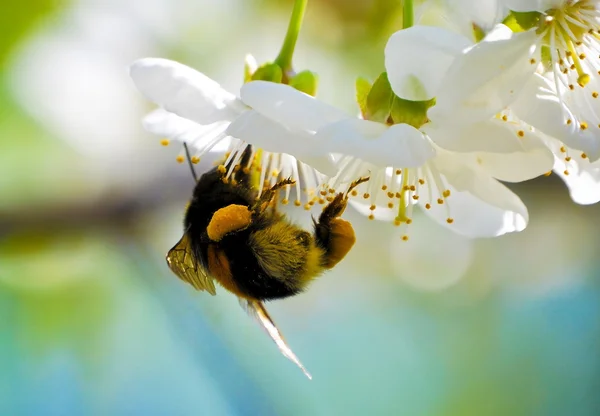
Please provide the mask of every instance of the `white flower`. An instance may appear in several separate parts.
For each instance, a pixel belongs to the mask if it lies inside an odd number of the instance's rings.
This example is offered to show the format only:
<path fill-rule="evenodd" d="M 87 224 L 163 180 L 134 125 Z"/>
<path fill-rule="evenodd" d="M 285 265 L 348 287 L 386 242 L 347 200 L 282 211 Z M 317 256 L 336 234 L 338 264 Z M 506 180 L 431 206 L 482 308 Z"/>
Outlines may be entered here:
<path fill-rule="evenodd" d="M 237 139 L 227 130 L 231 122 L 254 112 L 234 95 L 223 89 L 218 83 L 192 68 L 170 60 L 155 58 L 145 58 L 134 62 L 130 68 L 130 74 L 136 86 L 147 98 L 161 107 L 144 117 L 143 124 L 148 131 L 161 136 L 187 143 L 197 150 L 191 161 L 198 163 L 201 157 L 209 151 L 229 149 L 229 155 L 224 165 L 232 161 L 228 175 L 238 163 L 248 143 Z M 323 179 L 323 174 L 313 168 L 317 168 L 324 173 L 336 173 L 326 154 L 296 152 L 295 157 L 302 158 L 302 162 L 287 154 L 280 154 L 277 149 L 259 149 L 255 147 L 247 167 L 254 163 L 260 166 L 260 184 L 274 184 L 278 178 L 291 177 L 296 180 L 297 199 L 295 204 L 300 205 L 300 196 L 316 189 Z M 267 120 L 263 126 L 253 126 L 259 135 L 264 127 L 265 134 L 272 134 L 281 137 L 290 132 Z M 290 196 L 289 186 L 286 192 L 286 200 Z M 182 163 L 184 158 L 180 155 L 177 159 Z"/>
<path fill-rule="evenodd" d="M 544 95 L 549 96 L 548 91 L 552 90 L 560 106 L 560 112 L 534 114 L 531 110 L 524 114 L 519 111 L 514 111 L 518 117 L 537 128 L 547 132 L 557 128 L 562 131 L 561 141 L 570 147 L 584 152 L 593 160 L 600 158 L 600 107 L 599 103 L 600 83 L 600 3 L 596 0 L 502 0 L 503 4 L 513 10 L 520 12 L 540 12 L 534 43 L 538 46 L 537 53 L 532 59 L 543 64 L 541 70 L 548 73 L 552 86 L 547 88 Z M 525 96 L 526 102 L 523 107 L 536 106 L 539 95 L 535 92 Z"/>
<path fill-rule="evenodd" d="M 255 110 L 243 124 L 241 117 L 229 127 L 246 140 L 251 130 L 246 122 L 252 119 L 270 119 L 294 130 L 303 129 L 315 136 L 304 144 L 278 139 L 277 145 L 288 150 L 301 145 L 308 147 L 317 146 L 337 155 L 339 173 L 328 182 L 329 189 L 323 188 L 318 202 L 323 203 L 327 197 L 359 176 L 370 174 L 371 179 L 352 194 L 351 203 L 372 218 L 392 220 L 396 225 L 405 227 L 412 222 L 412 208 L 419 203 L 432 218 L 459 233 L 470 237 L 493 236 L 524 229 L 528 220 L 527 210 L 519 198 L 489 175 L 479 164 L 477 153 L 462 154 L 441 149 L 419 130 L 406 124 L 388 126 L 352 116 L 284 85 L 255 81 L 242 86 L 241 99 Z M 251 142 L 267 147 L 273 138 L 256 135 Z M 403 239 L 409 238 L 402 232 Z"/>
<path fill-rule="evenodd" d="M 533 129 L 503 117 L 501 111 L 511 102 L 534 69 L 528 61 L 525 65 L 519 58 L 530 55 L 533 34 L 513 34 L 505 26 L 499 26 L 480 43 L 473 46 L 468 39 L 439 28 L 417 26 L 394 34 L 386 46 L 386 66 L 391 86 L 396 95 L 408 100 L 423 101 L 436 97 L 436 105 L 428 110 L 426 123 L 418 126 L 402 123 L 391 125 L 354 117 L 285 86 L 260 82 L 247 83 L 241 90 L 241 99 L 255 110 L 244 119 L 269 119 L 288 129 L 307 132 L 313 136 L 311 140 L 279 140 L 277 144 L 293 155 L 294 148 L 319 148 L 336 155 L 339 173 L 328 181 L 329 190 L 321 189 L 322 198 L 360 176 L 369 174 L 371 179 L 355 193 L 352 203 L 371 218 L 387 219 L 402 227 L 411 223 L 413 206 L 419 204 L 435 220 L 461 234 L 471 237 L 494 236 L 524 229 L 528 220 L 527 210 L 520 199 L 494 178 L 516 182 L 533 178 L 550 170 L 553 164 L 553 155 Z M 264 147 L 272 146 L 272 139 L 263 134 L 248 138 L 253 129 L 239 118 L 229 128 L 243 139 Z"/>

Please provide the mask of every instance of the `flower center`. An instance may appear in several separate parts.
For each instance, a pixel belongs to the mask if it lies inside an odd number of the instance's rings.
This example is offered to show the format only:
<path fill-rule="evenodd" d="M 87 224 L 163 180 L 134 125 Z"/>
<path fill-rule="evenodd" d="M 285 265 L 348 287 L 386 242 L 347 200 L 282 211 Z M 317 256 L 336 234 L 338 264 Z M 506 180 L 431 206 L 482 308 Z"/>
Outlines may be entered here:
<path fill-rule="evenodd" d="M 352 178 L 359 177 L 367 173 L 371 175 L 368 182 L 359 186 L 357 190 L 353 190 L 350 195 L 352 201 L 369 209 L 360 210 L 367 215 L 369 219 L 386 219 L 402 229 L 401 236 L 402 240 L 408 240 L 407 228 L 413 221 L 413 207 L 419 203 L 425 210 L 436 209 L 445 209 L 448 224 L 455 223 L 450 214 L 450 208 L 447 201 L 452 192 L 445 187 L 443 178 L 433 163 L 427 162 L 422 166 L 415 168 L 388 167 L 384 169 L 374 169 L 371 165 L 351 156 L 344 156 L 339 163 L 340 169 L 338 174 L 328 182 L 329 192 L 334 193 L 336 188 L 341 188 Z"/>
<path fill-rule="evenodd" d="M 589 128 L 600 129 L 600 112 L 598 106 L 598 98 L 600 91 L 600 4 L 594 0 L 565 0 L 560 7 L 546 11 L 545 15 L 540 15 L 537 25 L 538 41 L 541 45 L 541 60 L 547 70 L 551 71 L 552 77 L 557 95 L 563 108 L 564 123 L 575 132 L 582 133 Z"/>
<path fill-rule="evenodd" d="M 563 72 L 575 71 L 577 75 L 576 79 L 581 88 L 590 82 L 591 76 L 595 75 L 590 67 L 583 62 L 589 57 L 587 52 L 591 52 L 597 57 L 599 52 L 598 48 L 599 34 L 600 11 L 597 1 L 587 0 L 575 1 L 571 0 L 563 2 L 563 7 L 549 10 L 544 18 L 540 21 L 539 32 L 542 36 L 542 44 L 550 49 L 550 53 L 556 53 L 557 60 L 552 56 L 553 63 L 557 63 Z"/>

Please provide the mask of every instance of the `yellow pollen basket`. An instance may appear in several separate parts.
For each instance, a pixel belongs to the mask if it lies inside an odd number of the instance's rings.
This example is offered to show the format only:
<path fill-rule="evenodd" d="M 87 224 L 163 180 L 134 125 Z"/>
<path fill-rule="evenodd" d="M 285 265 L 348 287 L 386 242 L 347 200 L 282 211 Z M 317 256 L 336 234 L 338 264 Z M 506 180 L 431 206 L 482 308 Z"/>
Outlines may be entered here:
<path fill-rule="evenodd" d="M 219 241 L 227 234 L 236 231 L 240 231 L 250 226 L 252 214 L 247 206 L 232 204 L 215 212 L 207 228 L 208 237 L 213 241 Z"/>

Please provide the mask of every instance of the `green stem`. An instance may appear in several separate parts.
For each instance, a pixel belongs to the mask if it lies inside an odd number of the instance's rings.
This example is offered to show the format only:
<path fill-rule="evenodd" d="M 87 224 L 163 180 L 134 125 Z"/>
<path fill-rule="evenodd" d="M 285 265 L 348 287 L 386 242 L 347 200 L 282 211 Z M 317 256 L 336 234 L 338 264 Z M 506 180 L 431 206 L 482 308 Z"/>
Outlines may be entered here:
<path fill-rule="evenodd" d="M 297 39 L 299 34 L 308 0 L 296 0 L 294 6 L 283 45 L 277 57 L 274 62 L 281 67 L 284 72 L 288 71 L 292 69 L 292 59 Z"/>
<path fill-rule="evenodd" d="M 414 25 L 414 12 L 413 1 L 411 0 L 403 0 L 403 24 L 402 28 L 405 29 L 410 27 Z"/>

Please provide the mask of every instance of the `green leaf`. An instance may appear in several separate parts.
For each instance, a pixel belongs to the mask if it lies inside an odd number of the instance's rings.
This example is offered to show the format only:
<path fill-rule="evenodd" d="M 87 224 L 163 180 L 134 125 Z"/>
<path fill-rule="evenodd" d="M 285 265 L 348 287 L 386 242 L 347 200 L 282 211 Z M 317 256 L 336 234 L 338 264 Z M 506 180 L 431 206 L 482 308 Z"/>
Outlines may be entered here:
<path fill-rule="evenodd" d="M 315 97 L 318 85 L 318 75 L 310 70 L 305 70 L 298 73 L 289 81 L 289 85 L 293 88 L 310 95 Z"/>
<path fill-rule="evenodd" d="M 360 109 L 361 113 L 364 117 L 367 113 L 367 98 L 370 91 L 372 87 L 372 85 L 366 78 L 358 77 L 355 84 L 356 90 L 356 99 Z"/>
<path fill-rule="evenodd" d="M 391 107 L 391 117 L 395 125 L 400 123 L 408 124 L 416 128 L 419 128 L 428 122 L 427 111 L 430 108 L 435 105 L 436 101 L 435 97 L 429 100 L 423 101 L 413 101 L 407 100 L 394 96 L 394 97 Z"/>
<path fill-rule="evenodd" d="M 386 123 L 389 119 L 392 102 L 394 95 L 389 82 L 386 72 L 383 72 L 374 83 L 367 97 L 366 103 L 367 110 L 365 116 L 370 120 Z"/>
<path fill-rule="evenodd" d="M 283 77 L 283 73 L 281 68 L 277 64 L 273 63 L 268 63 L 259 67 L 254 73 L 251 78 L 251 80 L 259 80 L 268 81 L 276 83 L 281 83 Z"/>

